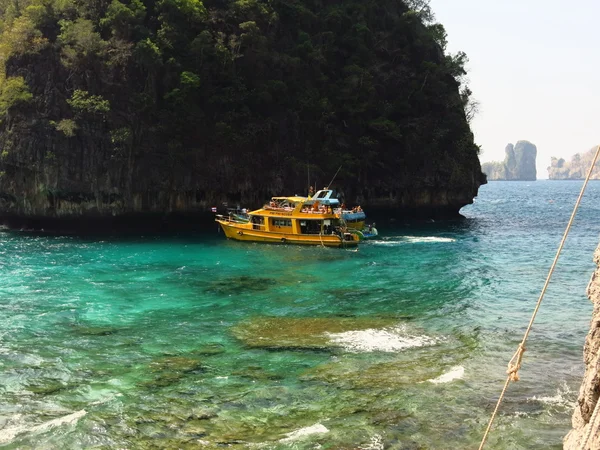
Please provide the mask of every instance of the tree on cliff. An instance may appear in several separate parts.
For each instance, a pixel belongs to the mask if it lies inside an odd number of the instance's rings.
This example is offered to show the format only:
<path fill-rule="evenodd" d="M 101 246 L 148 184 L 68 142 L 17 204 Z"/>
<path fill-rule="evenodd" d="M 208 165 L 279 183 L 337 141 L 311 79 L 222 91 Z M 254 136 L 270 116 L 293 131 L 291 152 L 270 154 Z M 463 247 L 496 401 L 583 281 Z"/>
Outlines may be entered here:
<path fill-rule="evenodd" d="M 7 175 L 0 182 L 0 189 L 17 200 L 23 189 L 18 173 L 35 171 L 44 181 L 44 188 L 53 199 L 72 198 L 74 192 L 95 198 L 98 204 L 110 203 L 126 210 L 154 207 L 172 209 L 179 200 L 184 203 L 212 201 L 224 192 L 231 200 L 259 201 L 269 194 L 304 188 L 308 160 L 313 175 L 324 181 L 340 164 L 344 167 L 337 181 L 349 197 L 401 199 L 403 192 L 418 192 L 428 188 L 472 199 L 482 181 L 477 151 L 465 112 L 472 111 L 471 92 L 464 82 L 466 54 L 445 55 L 446 31 L 436 22 L 426 0 L 341 0 L 329 2 L 317 0 L 0 0 L 0 101 L 3 123 L 0 138 L 3 155 L 0 167 Z M 20 102 L 4 95 L 4 87 L 18 78 L 23 80 Z"/>

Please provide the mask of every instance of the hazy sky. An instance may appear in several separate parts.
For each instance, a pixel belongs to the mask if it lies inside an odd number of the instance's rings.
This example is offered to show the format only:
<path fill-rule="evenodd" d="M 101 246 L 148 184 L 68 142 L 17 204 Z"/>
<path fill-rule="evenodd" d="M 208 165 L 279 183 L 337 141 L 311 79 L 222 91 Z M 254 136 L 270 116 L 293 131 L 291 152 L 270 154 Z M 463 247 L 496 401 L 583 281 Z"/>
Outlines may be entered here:
<path fill-rule="evenodd" d="M 482 147 L 481 162 L 504 159 L 505 144 L 528 139 L 537 146 L 537 178 L 546 178 L 551 156 L 563 157 L 568 160 L 573 154 L 585 151 L 600 143 L 600 28 L 597 21 L 600 16 L 600 0 L 580 0 L 572 3 L 552 0 L 431 0 L 431 6 L 438 22 L 443 24 L 448 34 L 448 50 L 452 53 L 462 50 L 469 56 L 468 77 L 474 98 L 480 102 L 480 111 L 472 123 L 476 143 Z"/>

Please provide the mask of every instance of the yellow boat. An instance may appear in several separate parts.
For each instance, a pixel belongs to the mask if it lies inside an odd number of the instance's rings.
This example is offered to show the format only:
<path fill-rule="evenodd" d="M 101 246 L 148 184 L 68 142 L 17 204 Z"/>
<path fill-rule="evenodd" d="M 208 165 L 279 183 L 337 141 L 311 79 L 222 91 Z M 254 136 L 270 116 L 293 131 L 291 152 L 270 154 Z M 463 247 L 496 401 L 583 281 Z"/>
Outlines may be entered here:
<path fill-rule="evenodd" d="M 319 245 L 331 247 L 345 247 L 356 246 L 359 241 L 359 235 L 347 231 L 345 221 L 334 210 L 339 201 L 331 196 L 333 191 L 325 189 L 317 192 L 312 198 L 295 196 L 291 197 L 273 197 L 268 204 L 257 210 L 248 213 L 248 220 L 243 220 L 232 215 L 227 216 L 217 215 L 215 220 L 220 224 L 227 238 L 243 241 L 290 244 Z"/>

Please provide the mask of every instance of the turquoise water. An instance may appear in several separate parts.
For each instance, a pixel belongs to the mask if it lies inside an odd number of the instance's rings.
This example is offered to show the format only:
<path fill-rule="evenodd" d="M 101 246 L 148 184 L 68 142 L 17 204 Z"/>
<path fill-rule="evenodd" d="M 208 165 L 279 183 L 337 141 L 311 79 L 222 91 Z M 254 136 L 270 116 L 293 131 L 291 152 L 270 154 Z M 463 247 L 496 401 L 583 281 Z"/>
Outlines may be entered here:
<path fill-rule="evenodd" d="M 523 334 L 579 190 L 580 182 L 495 182 L 482 187 L 474 204 L 464 208 L 465 221 L 421 224 L 379 223 L 380 238 L 361 246 L 358 251 L 228 242 L 216 229 L 201 235 L 124 238 L 88 238 L 44 236 L 18 232 L 0 232 L 0 448 L 39 448 L 283 448 L 443 449 L 476 448 L 504 382 L 506 365 Z M 489 440 L 489 449 L 559 449 L 568 429 L 583 370 L 582 349 L 592 309 L 584 291 L 593 269 L 592 257 L 600 229 L 600 183 L 592 182 L 530 337 L 519 382 L 511 386 Z"/>

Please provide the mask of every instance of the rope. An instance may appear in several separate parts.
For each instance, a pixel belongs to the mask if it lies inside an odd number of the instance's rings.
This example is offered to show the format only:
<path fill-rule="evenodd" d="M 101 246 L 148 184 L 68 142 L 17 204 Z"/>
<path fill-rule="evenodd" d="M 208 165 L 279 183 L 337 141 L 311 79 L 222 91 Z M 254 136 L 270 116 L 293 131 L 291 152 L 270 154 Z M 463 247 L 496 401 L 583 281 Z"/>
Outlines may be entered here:
<path fill-rule="evenodd" d="M 522 357 L 525 350 L 525 344 L 530 332 L 555 268 L 574 219 L 584 193 L 594 167 L 600 153 L 600 145 L 598 145 L 594 157 L 583 184 L 578 198 L 576 202 L 559 246 L 543 287 L 523 338 L 517 350 L 509 362 L 507 372 L 507 378 L 504 386 L 491 417 L 478 450 L 483 449 L 492 426 L 498 410 L 508 386 L 511 381 L 519 381 L 518 371 L 521 367 Z"/>
<path fill-rule="evenodd" d="M 590 418 L 589 427 L 588 431 L 587 431 L 585 439 L 582 441 L 582 445 L 579 448 L 579 450 L 585 450 L 587 446 L 587 444 L 595 427 L 595 422 L 597 417 L 600 410 L 600 398 L 599 398 L 596 403 L 596 404 L 592 417 Z"/>

